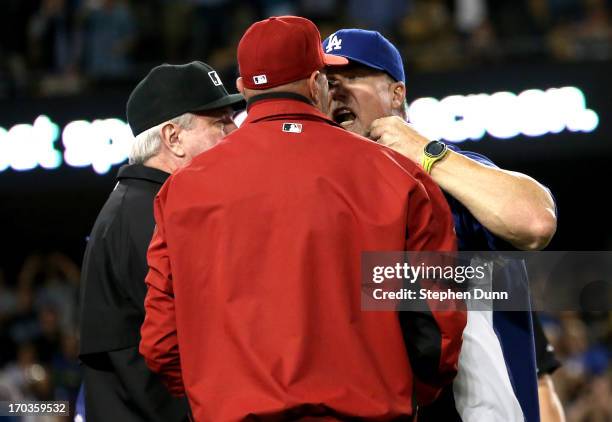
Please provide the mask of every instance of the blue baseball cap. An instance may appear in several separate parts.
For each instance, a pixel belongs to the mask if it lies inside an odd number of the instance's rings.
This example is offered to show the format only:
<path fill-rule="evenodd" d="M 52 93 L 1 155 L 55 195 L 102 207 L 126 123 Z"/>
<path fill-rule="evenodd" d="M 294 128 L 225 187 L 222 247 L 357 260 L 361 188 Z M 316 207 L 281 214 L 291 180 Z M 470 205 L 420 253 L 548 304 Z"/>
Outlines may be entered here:
<path fill-rule="evenodd" d="M 378 32 L 374 31 L 359 29 L 341 29 L 331 35 L 323 41 L 323 48 L 326 54 L 338 55 L 372 68 L 386 72 L 397 81 L 405 82 L 405 76 L 403 64 L 401 56 L 398 50 L 391 42 Z"/>

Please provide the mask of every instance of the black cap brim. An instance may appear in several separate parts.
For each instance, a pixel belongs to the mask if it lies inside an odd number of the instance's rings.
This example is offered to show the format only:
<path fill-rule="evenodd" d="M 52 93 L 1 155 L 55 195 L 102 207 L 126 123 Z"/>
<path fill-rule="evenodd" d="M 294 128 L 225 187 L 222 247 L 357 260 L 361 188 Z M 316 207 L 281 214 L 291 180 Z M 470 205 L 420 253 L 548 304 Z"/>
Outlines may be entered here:
<path fill-rule="evenodd" d="M 228 107 L 232 107 L 233 110 L 238 111 L 242 110 L 246 108 L 246 102 L 244 98 L 241 94 L 230 94 L 217 100 L 192 110 L 190 111 L 208 111 L 221 108 Z"/>

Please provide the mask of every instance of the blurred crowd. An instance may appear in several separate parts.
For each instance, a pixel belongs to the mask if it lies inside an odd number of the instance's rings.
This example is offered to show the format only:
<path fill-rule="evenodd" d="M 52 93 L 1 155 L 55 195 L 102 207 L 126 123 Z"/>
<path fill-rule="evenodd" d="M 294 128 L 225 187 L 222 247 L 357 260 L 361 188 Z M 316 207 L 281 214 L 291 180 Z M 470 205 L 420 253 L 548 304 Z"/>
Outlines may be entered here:
<path fill-rule="evenodd" d="M 78 359 L 78 342 L 76 334 L 76 317 L 80 272 L 79 267 L 70 259 L 61 253 L 52 253 L 47 255 L 31 255 L 25 261 L 15 280 L 9 280 L 0 269 L 0 401 L 35 401 L 56 400 L 69 401 L 72 410 L 81 382 L 81 372 Z"/>
<path fill-rule="evenodd" d="M 6 279 L 0 270 L 0 382 L 0 401 L 31 400 L 69 400 L 72 408 L 81 382 L 81 373 L 78 361 L 78 341 L 76 335 L 76 318 L 78 298 L 79 268 L 71 259 L 59 252 L 43 255 L 35 254 L 27 257 L 15 280 Z M 612 312 L 591 312 L 587 313 L 566 312 L 554 315 L 541 314 L 545 331 L 562 365 L 552 376 L 570 422 L 601 422 L 612 421 L 612 369 L 610 362 L 612 355 Z"/>
<path fill-rule="evenodd" d="M 378 0 L 374 2 L 366 0 L 152 0 L 144 2 L 132 0 L 4 0 L 0 23 L 0 98 L 31 96 L 68 95 L 124 82 L 132 83 L 153 66 L 163 62 L 184 62 L 198 59 L 208 62 L 231 78 L 235 77 L 235 51 L 240 35 L 253 21 L 273 15 L 296 14 L 312 18 L 319 26 L 324 37 L 340 27 L 359 27 L 379 30 L 399 46 L 409 70 L 433 71 L 493 63 L 542 60 L 571 61 L 611 59 L 612 52 L 611 0 Z"/>
<path fill-rule="evenodd" d="M 400 47 L 408 71 L 434 71 L 490 64 L 542 61 L 595 61 L 612 59 L 612 0 L 338 0 L 153 0 L 144 2 L 133 0 L 4 0 L 0 23 L 0 99 L 78 94 L 113 87 L 129 88 L 153 66 L 163 62 L 177 63 L 198 59 L 211 63 L 228 82 L 235 76 L 235 51 L 241 34 L 253 21 L 273 15 L 297 14 L 314 19 L 325 37 L 341 27 L 359 27 L 379 30 Z M 15 274 L 5 275 L 0 267 L 0 400 L 68 400 L 74 402 L 81 380 L 77 354 L 76 319 L 80 271 L 78 265 L 62 253 L 30 255 Z M 552 376 L 570 422 L 612 422 L 612 312 L 568 313 L 544 316 L 545 330 L 563 366 Z"/>
<path fill-rule="evenodd" d="M 551 344 L 555 349 L 555 353 L 562 365 L 552 376 L 556 390 L 565 409 L 568 422 L 601 422 L 612 421 L 612 367 L 609 362 L 612 355 L 612 312 L 590 312 L 584 313 L 564 312 L 556 315 L 542 315 L 545 332 Z"/>

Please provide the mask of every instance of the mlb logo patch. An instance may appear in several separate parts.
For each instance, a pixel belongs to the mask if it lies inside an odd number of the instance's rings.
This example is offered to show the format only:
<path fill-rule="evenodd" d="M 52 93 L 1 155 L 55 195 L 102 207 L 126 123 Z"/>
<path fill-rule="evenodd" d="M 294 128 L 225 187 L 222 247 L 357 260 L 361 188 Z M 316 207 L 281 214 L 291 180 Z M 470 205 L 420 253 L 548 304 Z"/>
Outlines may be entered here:
<path fill-rule="evenodd" d="M 283 132 L 294 133 L 301 133 L 302 131 L 302 124 L 296 123 L 283 123 L 282 130 Z"/>
<path fill-rule="evenodd" d="M 256 85 L 260 85 L 268 83 L 267 82 L 267 78 L 265 74 L 261 74 L 263 75 L 257 75 L 253 77 L 253 80 Z"/>
<path fill-rule="evenodd" d="M 211 80 L 215 86 L 219 86 L 222 85 L 222 82 L 219 77 L 216 71 L 210 71 L 212 72 L 208 72 L 208 74 Z"/>

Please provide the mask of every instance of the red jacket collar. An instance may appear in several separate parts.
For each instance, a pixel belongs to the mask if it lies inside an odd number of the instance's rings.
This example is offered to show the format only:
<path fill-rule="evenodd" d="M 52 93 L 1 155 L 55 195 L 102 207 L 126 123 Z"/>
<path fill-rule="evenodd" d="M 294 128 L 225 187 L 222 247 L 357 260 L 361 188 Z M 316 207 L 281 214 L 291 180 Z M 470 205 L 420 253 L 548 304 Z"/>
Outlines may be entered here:
<path fill-rule="evenodd" d="M 319 119 L 335 126 L 339 126 L 324 114 L 317 110 L 310 102 L 307 98 L 297 94 L 289 93 L 276 93 L 272 94 L 264 94 L 253 97 L 249 100 L 247 108 L 248 114 L 244 124 L 252 123 L 262 120 L 268 120 L 286 116 L 300 116 L 304 118 Z"/>

